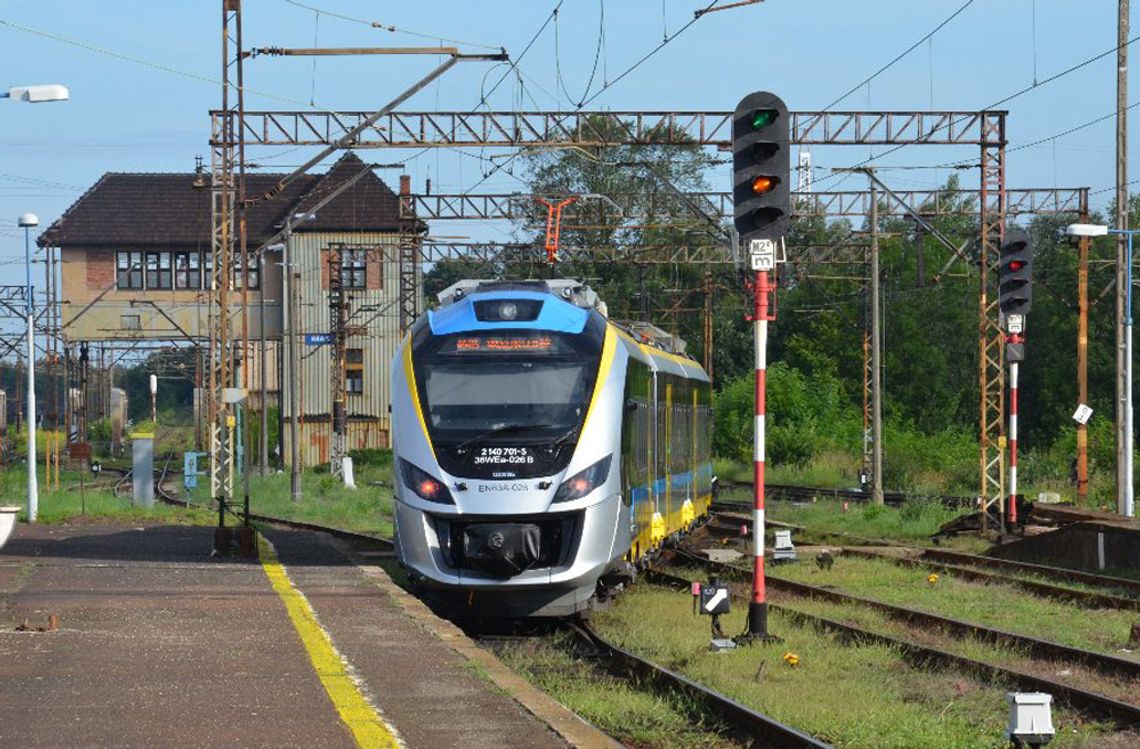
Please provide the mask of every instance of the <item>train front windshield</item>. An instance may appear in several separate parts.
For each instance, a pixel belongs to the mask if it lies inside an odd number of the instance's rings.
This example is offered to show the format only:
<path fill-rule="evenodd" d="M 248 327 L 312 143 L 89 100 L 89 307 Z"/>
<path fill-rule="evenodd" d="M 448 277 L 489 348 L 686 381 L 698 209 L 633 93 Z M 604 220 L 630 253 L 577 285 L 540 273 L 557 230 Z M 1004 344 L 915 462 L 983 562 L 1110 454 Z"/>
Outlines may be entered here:
<path fill-rule="evenodd" d="M 510 430 L 514 434 L 546 430 L 565 431 L 580 424 L 589 400 L 589 386 L 594 379 L 584 362 L 530 358 L 496 358 L 461 361 L 442 361 L 424 365 L 424 395 L 427 405 L 427 415 L 431 430 L 443 438 L 452 437 L 462 439 L 478 433 Z"/>
<path fill-rule="evenodd" d="M 484 332 L 433 337 L 420 342 L 416 352 L 416 376 L 422 407 L 433 443 L 453 446 L 473 439 L 495 443 L 553 440 L 581 425 L 594 388 L 600 354 L 600 336 L 592 330 L 577 335 L 535 331 Z"/>

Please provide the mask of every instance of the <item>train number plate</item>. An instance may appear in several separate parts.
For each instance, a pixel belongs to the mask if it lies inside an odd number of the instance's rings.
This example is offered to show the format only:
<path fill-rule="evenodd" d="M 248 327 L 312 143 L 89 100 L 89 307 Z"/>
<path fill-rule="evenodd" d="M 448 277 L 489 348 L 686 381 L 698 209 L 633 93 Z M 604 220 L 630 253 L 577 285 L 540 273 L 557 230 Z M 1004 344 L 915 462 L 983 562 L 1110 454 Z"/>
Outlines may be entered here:
<path fill-rule="evenodd" d="M 516 466 L 533 464 L 536 460 L 528 447 L 522 447 L 485 446 L 480 448 L 473 457 L 474 465 L 497 466 Z"/>

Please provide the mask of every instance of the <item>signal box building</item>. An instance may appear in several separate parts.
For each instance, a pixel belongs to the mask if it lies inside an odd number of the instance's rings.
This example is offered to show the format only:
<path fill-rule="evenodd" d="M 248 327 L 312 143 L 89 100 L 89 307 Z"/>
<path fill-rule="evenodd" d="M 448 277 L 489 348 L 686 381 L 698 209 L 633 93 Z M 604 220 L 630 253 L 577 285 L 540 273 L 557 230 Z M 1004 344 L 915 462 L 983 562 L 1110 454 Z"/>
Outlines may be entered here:
<path fill-rule="evenodd" d="M 263 333 L 268 405 L 280 402 L 282 455 L 289 458 L 290 387 L 296 387 L 302 462 L 311 466 L 328 460 L 333 364 L 330 345 L 330 270 L 338 271 L 346 301 L 343 317 L 346 332 L 345 379 L 348 449 L 389 445 L 388 373 L 399 335 L 398 248 L 401 236 L 417 236 L 424 228 L 416 221 L 400 220 L 400 198 L 370 171 L 268 248 L 261 263 L 244 273 L 235 267 L 235 291 L 231 293 L 231 336 L 239 341 L 246 326 L 248 359 L 237 378 L 249 391 L 250 410 L 259 408 Z M 188 173 L 107 173 L 38 238 L 38 243 L 60 267 L 55 287 L 60 309 L 59 337 L 69 350 L 143 351 L 160 347 L 193 348 L 205 363 L 211 315 L 211 194 L 208 175 L 200 170 Z M 260 199 L 284 174 L 247 174 L 247 195 L 256 200 L 247 211 L 247 245 L 251 252 L 275 236 L 290 217 L 307 214 L 324 198 L 367 167 L 350 151 L 322 175 L 306 175 L 290 183 L 283 194 L 269 200 Z M 283 332 L 296 334 L 299 365 L 295 375 L 288 368 Z M 286 241 L 292 265 L 290 280 L 282 272 Z M 288 294 L 293 294 L 294 321 L 288 320 Z M 247 319 L 240 313 L 242 296 L 248 300 Z M 409 191 L 407 177 L 401 177 L 401 189 Z"/>

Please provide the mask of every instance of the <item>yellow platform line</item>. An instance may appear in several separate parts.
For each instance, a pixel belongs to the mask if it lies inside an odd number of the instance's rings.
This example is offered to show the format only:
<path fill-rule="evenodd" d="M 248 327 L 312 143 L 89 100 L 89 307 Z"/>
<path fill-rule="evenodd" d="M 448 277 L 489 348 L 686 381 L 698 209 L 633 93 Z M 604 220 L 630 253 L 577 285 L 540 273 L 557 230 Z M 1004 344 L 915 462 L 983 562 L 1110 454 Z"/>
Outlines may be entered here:
<path fill-rule="evenodd" d="M 273 588 L 282 600 L 320 680 L 342 720 L 352 733 L 358 747 L 373 749 L 404 747 L 395 729 L 386 723 L 378 711 L 366 698 L 350 672 L 349 666 L 319 622 L 311 605 L 305 597 L 293 584 L 270 542 L 259 535 L 260 556 L 263 568 Z"/>

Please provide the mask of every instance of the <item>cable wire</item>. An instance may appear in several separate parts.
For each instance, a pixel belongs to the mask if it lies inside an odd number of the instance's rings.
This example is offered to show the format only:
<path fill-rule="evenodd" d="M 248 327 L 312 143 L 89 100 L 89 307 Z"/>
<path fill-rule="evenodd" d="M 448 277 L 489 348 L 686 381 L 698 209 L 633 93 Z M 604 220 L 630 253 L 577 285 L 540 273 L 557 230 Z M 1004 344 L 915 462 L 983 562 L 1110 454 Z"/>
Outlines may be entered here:
<path fill-rule="evenodd" d="M 989 111 L 994 109 L 1038 88 L 1046 85 L 1079 70 L 1116 52 L 1121 46 L 1128 47 L 1140 38 L 1139 34 L 1127 40 L 1124 45 L 1115 45 L 1111 48 L 1040 81 L 1036 82 L 983 107 L 978 111 Z M 907 147 L 909 144 L 904 143 L 896 146 L 856 164 L 853 168 L 861 167 Z M 960 117 L 940 127 L 935 131 L 950 128 L 967 117 Z M 821 179 L 826 180 L 835 178 L 835 174 Z"/>
<path fill-rule="evenodd" d="M 703 9 L 671 36 L 668 36 L 660 43 L 611 81 L 606 82 L 596 93 L 583 101 L 576 108 L 580 109 L 592 102 L 610 88 L 628 75 L 654 55 L 670 42 L 674 40 L 704 16 L 706 12 L 718 4 L 721 0 L 712 0 Z"/>
<path fill-rule="evenodd" d="M 968 0 L 932 30 L 890 61 L 881 67 L 868 77 L 848 90 L 821 110 L 826 112 L 849 96 L 854 93 L 907 56 L 924 42 L 930 39 L 971 5 L 975 0 Z"/>
<path fill-rule="evenodd" d="M 333 12 L 294 0 L 285 0 L 286 3 L 342 20 L 350 21 L 389 32 L 403 34 L 420 38 L 485 49 L 494 50 L 501 49 L 496 46 L 446 38 L 435 34 L 429 34 L 412 31 L 392 25 Z"/>

